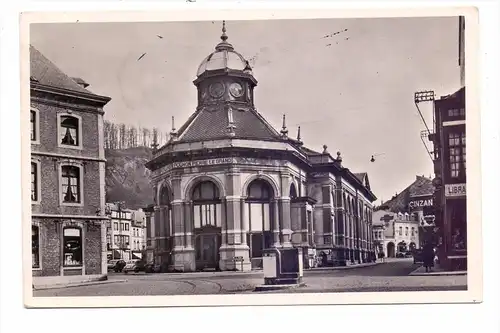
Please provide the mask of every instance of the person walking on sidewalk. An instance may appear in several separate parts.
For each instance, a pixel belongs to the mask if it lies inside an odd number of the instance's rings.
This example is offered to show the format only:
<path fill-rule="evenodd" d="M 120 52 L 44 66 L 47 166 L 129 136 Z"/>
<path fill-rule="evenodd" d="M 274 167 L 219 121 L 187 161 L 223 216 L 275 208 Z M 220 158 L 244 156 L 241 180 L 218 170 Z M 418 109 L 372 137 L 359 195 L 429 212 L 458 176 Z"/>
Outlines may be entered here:
<path fill-rule="evenodd" d="M 426 272 L 432 271 L 432 267 L 434 266 L 434 256 L 435 256 L 434 252 L 434 248 L 431 242 L 428 242 L 424 245 L 422 254 L 423 258 L 423 264 L 425 268 Z"/>

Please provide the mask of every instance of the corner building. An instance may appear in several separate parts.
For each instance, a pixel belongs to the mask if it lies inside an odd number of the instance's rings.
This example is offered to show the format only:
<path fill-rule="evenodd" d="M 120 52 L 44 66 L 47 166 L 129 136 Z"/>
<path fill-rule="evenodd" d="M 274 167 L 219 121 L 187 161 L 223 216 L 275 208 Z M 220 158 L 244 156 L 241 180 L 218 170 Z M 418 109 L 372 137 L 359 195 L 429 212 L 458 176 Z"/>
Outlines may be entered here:
<path fill-rule="evenodd" d="M 112 99 L 108 97 L 95 94 L 87 89 L 88 84 L 81 79 L 69 77 L 33 46 L 30 46 L 30 114 L 31 142 L 31 184 L 32 274 L 34 284 L 49 284 L 63 282 L 105 278 L 107 274 L 106 255 L 106 232 L 105 199 L 105 168 L 103 120 L 104 106 Z"/>
<path fill-rule="evenodd" d="M 153 223 L 148 226 L 148 249 L 153 252 L 155 263 L 177 271 L 191 271 L 207 269 L 224 270 L 249 270 L 262 266 L 262 251 L 267 248 L 303 247 L 306 265 L 313 261 L 306 258 L 312 253 L 321 254 L 324 265 L 347 265 L 375 260 L 372 239 L 372 204 L 377 197 L 371 192 L 367 173 L 355 174 L 343 166 L 340 152 L 335 159 L 328 153 L 326 145 L 322 154 L 306 148 L 300 140 L 300 127 L 297 139 L 290 139 L 283 115 L 283 127 L 279 133 L 256 110 L 254 104 L 254 92 L 257 82 L 248 63 L 227 40 L 224 23 L 221 41 L 199 66 L 194 84 L 198 91 L 198 105 L 196 110 L 177 131 L 173 125 L 170 141 L 155 152 L 146 166 L 151 170 L 154 193 Z"/>

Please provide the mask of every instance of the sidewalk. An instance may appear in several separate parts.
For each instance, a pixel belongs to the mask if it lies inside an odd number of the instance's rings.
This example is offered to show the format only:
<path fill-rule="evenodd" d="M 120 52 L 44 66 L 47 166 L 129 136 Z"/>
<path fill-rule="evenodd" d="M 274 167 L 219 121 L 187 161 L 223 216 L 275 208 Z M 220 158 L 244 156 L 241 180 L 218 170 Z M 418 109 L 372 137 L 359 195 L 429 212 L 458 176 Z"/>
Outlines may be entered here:
<path fill-rule="evenodd" d="M 53 289 L 87 285 L 91 285 L 113 283 L 126 281 L 124 280 L 109 280 L 108 275 L 98 274 L 96 275 L 90 275 L 58 276 L 48 276 L 32 277 L 32 290 L 38 290 Z"/>
<path fill-rule="evenodd" d="M 454 276 L 467 275 L 467 271 L 446 271 L 438 267 L 432 268 L 434 269 L 430 272 L 425 272 L 425 267 L 421 266 L 409 274 L 411 276 Z"/>

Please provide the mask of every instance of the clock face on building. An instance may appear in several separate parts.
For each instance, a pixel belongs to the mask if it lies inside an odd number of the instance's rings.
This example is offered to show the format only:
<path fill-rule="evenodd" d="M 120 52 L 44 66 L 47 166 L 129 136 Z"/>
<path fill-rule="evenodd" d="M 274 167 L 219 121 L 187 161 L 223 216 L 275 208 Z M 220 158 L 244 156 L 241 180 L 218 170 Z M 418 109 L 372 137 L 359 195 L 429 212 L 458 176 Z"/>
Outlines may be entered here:
<path fill-rule="evenodd" d="M 215 98 L 219 98 L 223 95 L 225 91 L 225 87 L 222 83 L 218 82 L 214 83 L 215 84 L 210 85 L 209 90 L 211 96 Z"/>
<path fill-rule="evenodd" d="M 243 88 L 241 85 L 241 84 L 234 82 L 236 83 L 232 83 L 229 88 L 229 92 L 235 97 L 239 97 L 243 95 Z"/>

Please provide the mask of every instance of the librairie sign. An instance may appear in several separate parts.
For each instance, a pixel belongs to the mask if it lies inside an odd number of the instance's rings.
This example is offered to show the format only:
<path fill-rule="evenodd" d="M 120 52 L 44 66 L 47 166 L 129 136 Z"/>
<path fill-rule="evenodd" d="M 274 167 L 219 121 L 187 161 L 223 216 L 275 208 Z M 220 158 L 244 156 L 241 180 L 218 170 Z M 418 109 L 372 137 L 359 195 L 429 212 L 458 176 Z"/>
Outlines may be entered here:
<path fill-rule="evenodd" d="M 448 197 L 461 197 L 466 196 L 466 185 L 467 184 L 464 183 L 460 184 L 446 184 L 445 187 L 445 196 Z"/>

